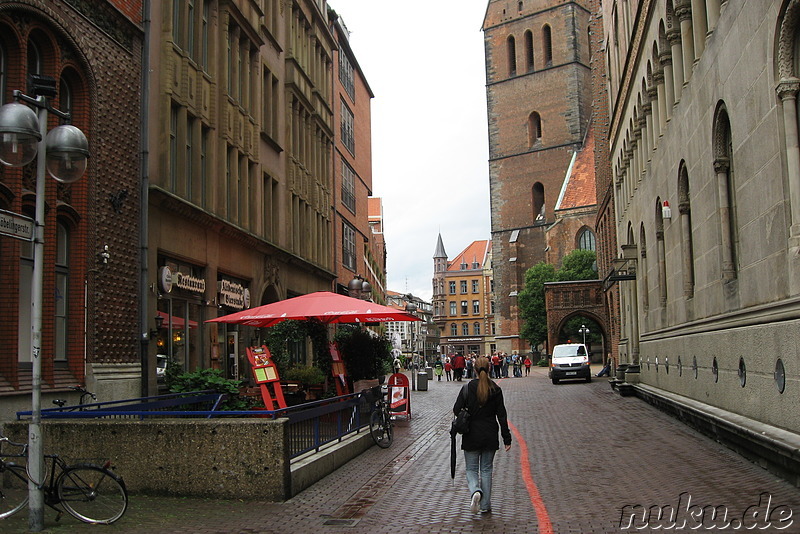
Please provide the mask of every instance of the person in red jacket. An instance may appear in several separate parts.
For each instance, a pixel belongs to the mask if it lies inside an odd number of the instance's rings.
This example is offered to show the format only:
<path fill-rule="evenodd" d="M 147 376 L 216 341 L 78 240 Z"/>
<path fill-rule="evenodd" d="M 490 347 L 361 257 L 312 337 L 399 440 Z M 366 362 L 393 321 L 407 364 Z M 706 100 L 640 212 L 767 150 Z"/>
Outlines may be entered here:
<path fill-rule="evenodd" d="M 462 381 L 464 370 L 466 366 L 466 362 L 464 356 L 460 354 L 456 354 L 453 359 L 454 377 L 456 381 Z"/>
<path fill-rule="evenodd" d="M 491 370 L 492 372 L 490 376 L 491 378 L 500 379 L 502 374 L 501 371 L 501 361 L 500 357 L 496 351 L 492 356 L 491 360 L 492 368 Z"/>
<path fill-rule="evenodd" d="M 525 367 L 526 375 L 527 376 L 529 376 L 532 364 L 532 362 L 529 356 L 526 356 L 524 361 L 523 363 Z"/>

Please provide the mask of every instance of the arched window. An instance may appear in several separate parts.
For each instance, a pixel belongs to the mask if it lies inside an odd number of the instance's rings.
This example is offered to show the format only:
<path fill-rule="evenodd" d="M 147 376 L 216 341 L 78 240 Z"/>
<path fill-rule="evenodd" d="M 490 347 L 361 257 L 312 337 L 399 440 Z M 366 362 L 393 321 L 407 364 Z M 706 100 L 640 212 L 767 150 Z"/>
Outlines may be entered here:
<path fill-rule="evenodd" d="M 67 361 L 67 346 L 69 287 L 69 267 L 70 233 L 66 225 L 59 221 L 57 225 L 56 242 L 56 259 L 55 263 L 56 277 L 55 300 L 55 361 Z"/>
<path fill-rule="evenodd" d="M 730 124 L 725 104 L 721 101 L 717 106 L 714 123 L 713 137 L 714 159 L 713 163 L 717 181 L 718 200 L 722 253 L 722 275 L 724 280 L 731 280 L 737 278 L 738 262 L 738 231 L 736 219 L 736 207 L 734 171 L 732 155 L 732 144 Z"/>
<path fill-rule="evenodd" d="M 473 325 L 473 335 L 481 335 L 481 331 L 480 324 L 479 322 L 475 322 Z"/>
<path fill-rule="evenodd" d="M 595 236 L 593 232 L 588 228 L 584 228 L 578 233 L 577 248 L 581 250 L 595 251 Z"/>
<path fill-rule="evenodd" d="M 542 224 L 546 222 L 545 203 L 545 198 L 544 185 L 537 181 L 532 188 L 532 200 L 534 224 Z"/>
<path fill-rule="evenodd" d="M 513 35 L 507 38 L 507 45 L 508 67 L 508 74 L 510 77 L 516 75 L 516 52 L 515 39 Z"/>
<path fill-rule="evenodd" d="M 637 277 L 641 279 L 641 284 L 639 294 L 641 299 L 643 311 L 647 313 L 649 306 L 649 293 L 648 270 L 647 259 L 646 236 L 644 225 L 642 223 L 640 227 L 639 250 L 639 266 L 637 270 Z"/>
<path fill-rule="evenodd" d="M 525 32 L 525 46 L 526 68 L 527 71 L 530 72 L 534 70 L 534 58 L 533 37 L 533 32 L 529 30 Z"/>
<path fill-rule="evenodd" d="M 656 250 L 657 256 L 659 293 L 660 303 L 662 307 L 666 305 L 667 301 L 667 288 L 665 246 L 664 234 L 663 211 L 663 205 L 661 199 L 657 199 L 655 205 Z"/>
<path fill-rule="evenodd" d="M 552 67 L 552 48 L 551 27 L 548 25 L 544 25 L 542 32 L 543 47 L 542 48 L 544 56 L 545 67 Z"/>
<path fill-rule="evenodd" d="M 465 322 L 466 323 L 462 323 L 462 335 L 467 336 L 469 335 L 469 324 Z"/>
<path fill-rule="evenodd" d="M 37 44 L 32 39 L 28 41 L 27 48 L 27 74 L 42 74 L 42 62 L 40 50 Z"/>
<path fill-rule="evenodd" d="M 533 147 L 536 143 L 541 141 L 542 133 L 542 129 L 541 118 L 538 112 L 535 111 L 529 114 L 528 121 L 528 135 L 529 147 Z"/>
<path fill-rule="evenodd" d="M 457 324 L 456 323 L 452 323 L 451 326 L 451 336 L 457 336 L 458 334 Z"/>
<path fill-rule="evenodd" d="M 694 259 L 692 235 L 691 205 L 690 200 L 688 175 L 684 160 L 682 161 L 679 168 L 678 185 L 678 191 L 681 238 L 682 263 L 683 273 L 684 295 L 688 298 L 693 297 L 694 283 Z"/>

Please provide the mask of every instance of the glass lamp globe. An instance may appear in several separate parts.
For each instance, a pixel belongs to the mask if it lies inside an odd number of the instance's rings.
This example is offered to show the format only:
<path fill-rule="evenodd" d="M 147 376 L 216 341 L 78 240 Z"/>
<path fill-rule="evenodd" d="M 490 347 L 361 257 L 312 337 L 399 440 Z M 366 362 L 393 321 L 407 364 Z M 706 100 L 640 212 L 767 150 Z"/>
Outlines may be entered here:
<path fill-rule="evenodd" d="M 0 107 L 0 161 L 5 165 L 13 167 L 21 167 L 33 161 L 38 151 L 38 144 L 41 139 L 37 114 L 30 108 L 20 103 L 10 103 Z"/>
<path fill-rule="evenodd" d="M 57 181 L 63 183 L 73 183 L 84 175 L 87 165 L 87 159 L 89 155 L 88 142 L 82 131 L 73 125 L 62 125 L 51 130 L 46 137 L 46 168 L 50 175 Z"/>

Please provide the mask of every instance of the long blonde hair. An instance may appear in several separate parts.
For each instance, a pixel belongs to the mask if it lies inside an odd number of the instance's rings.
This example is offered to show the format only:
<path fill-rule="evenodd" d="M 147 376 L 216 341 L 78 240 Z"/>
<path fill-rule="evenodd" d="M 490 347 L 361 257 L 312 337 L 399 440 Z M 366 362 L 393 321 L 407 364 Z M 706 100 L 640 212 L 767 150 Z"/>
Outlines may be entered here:
<path fill-rule="evenodd" d="M 485 357 L 481 356 L 474 362 L 474 368 L 478 378 L 477 397 L 479 406 L 485 405 L 489 397 L 490 392 L 498 386 L 489 378 L 490 361 Z"/>

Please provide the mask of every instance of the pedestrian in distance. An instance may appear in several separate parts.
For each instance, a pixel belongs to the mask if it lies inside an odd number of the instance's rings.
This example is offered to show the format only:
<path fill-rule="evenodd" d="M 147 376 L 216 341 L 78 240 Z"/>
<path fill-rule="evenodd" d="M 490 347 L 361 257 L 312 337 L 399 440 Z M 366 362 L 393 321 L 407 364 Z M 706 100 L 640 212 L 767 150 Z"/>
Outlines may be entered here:
<path fill-rule="evenodd" d="M 487 358 L 481 357 L 476 360 L 474 367 L 477 377 L 463 386 L 467 393 L 460 391 L 452 410 L 457 415 L 464 406 L 469 412 L 469 431 L 462 436 L 461 448 L 464 452 L 466 475 L 470 496 L 470 510 L 474 513 L 491 513 L 491 497 L 494 455 L 499 448 L 498 432 L 500 432 L 506 451 L 510 450 L 512 440 L 501 388 L 489 378 L 490 364 Z"/>
<path fill-rule="evenodd" d="M 498 379 L 501 378 L 501 369 L 500 356 L 496 351 L 492 357 L 491 361 L 492 365 L 492 378 Z"/>
<path fill-rule="evenodd" d="M 451 382 L 452 378 L 452 364 L 448 360 L 444 365 L 445 375 L 446 373 L 446 380 Z"/>
<path fill-rule="evenodd" d="M 462 381 L 463 376 L 466 365 L 464 356 L 460 354 L 456 354 L 453 358 L 452 362 L 454 371 L 454 376 L 456 381 Z"/>
<path fill-rule="evenodd" d="M 437 377 L 437 381 L 441 381 L 444 367 L 442 363 L 441 358 L 437 358 L 437 359 L 434 365 L 434 373 Z"/>
<path fill-rule="evenodd" d="M 401 369 L 401 362 L 399 358 L 395 357 L 393 364 L 394 372 L 395 374 L 400 373 Z"/>
<path fill-rule="evenodd" d="M 525 375 L 526 377 L 530 375 L 531 365 L 532 367 L 532 362 L 529 356 L 526 355 L 524 362 L 525 370 Z"/>

